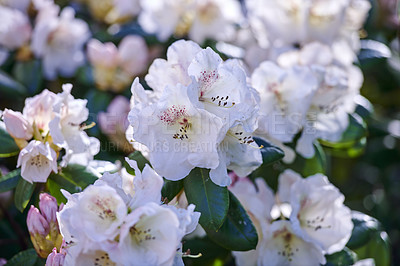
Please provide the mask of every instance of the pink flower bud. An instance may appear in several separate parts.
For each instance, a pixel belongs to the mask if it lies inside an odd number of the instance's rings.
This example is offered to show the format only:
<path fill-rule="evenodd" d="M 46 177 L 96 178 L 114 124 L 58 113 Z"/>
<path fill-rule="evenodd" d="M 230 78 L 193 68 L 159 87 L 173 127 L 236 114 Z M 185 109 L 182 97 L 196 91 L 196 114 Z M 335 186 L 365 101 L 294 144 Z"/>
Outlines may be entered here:
<path fill-rule="evenodd" d="M 56 221 L 56 214 L 58 210 L 58 206 L 57 201 L 54 197 L 46 193 L 41 193 L 39 197 L 39 207 L 41 212 L 43 216 L 47 221 L 48 223 Z"/>
<path fill-rule="evenodd" d="M 57 253 L 57 248 L 54 248 L 50 254 L 48 255 L 45 266 L 62 266 L 64 262 L 65 256 L 65 254 L 61 249 L 60 253 Z"/>
<path fill-rule="evenodd" d="M 27 218 L 27 226 L 29 231 L 31 235 L 39 234 L 44 237 L 48 235 L 50 229 L 49 224 L 45 218 L 40 214 L 39 210 L 32 205 L 28 213 Z"/>
<path fill-rule="evenodd" d="M 3 118 L 6 128 L 6 129 L 13 137 L 28 140 L 32 138 L 33 131 L 32 127 L 22 114 L 23 113 L 13 111 L 8 109 L 4 109 L 6 110 L 3 113 Z"/>

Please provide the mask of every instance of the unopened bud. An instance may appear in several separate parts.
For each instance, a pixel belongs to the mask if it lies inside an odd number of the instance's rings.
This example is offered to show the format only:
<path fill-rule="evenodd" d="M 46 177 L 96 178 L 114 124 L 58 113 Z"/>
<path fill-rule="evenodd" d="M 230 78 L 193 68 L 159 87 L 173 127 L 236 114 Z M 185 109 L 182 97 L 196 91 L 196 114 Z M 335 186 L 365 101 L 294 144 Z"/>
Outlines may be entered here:
<path fill-rule="evenodd" d="M 27 226 L 30 233 L 32 235 L 38 234 L 44 237 L 48 235 L 50 229 L 49 224 L 45 218 L 40 214 L 39 210 L 32 205 L 28 213 L 27 218 Z"/>
<path fill-rule="evenodd" d="M 61 248 L 60 253 L 57 252 L 57 248 L 53 248 L 52 252 L 48 255 L 45 266 L 62 266 L 64 262 L 65 257 L 65 253 L 64 253 Z"/>
<path fill-rule="evenodd" d="M 39 207 L 41 212 L 43 216 L 47 221 L 48 223 L 55 222 L 57 218 L 56 219 L 56 214 L 58 210 L 58 206 L 56 198 L 46 193 L 41 193 L 39 197 Z"/>
<path fill-rule="evenodd" d="M 29 123 L 20 112 L 17 112 L 7 109 L 3 112 L 3 118 L 6 128 L 7 131 L 15 138 L 28 140 L 32 138 L 33 131 L 32 127 Z"/>

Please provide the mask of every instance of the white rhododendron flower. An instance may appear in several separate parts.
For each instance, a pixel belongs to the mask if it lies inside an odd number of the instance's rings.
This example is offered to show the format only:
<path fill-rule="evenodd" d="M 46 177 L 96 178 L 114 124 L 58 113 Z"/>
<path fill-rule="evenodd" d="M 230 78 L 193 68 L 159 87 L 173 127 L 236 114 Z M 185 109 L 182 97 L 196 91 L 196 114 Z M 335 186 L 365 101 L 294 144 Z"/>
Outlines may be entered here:
<path fill-rule="evenodd" d="M 182 237 L 182 233 L 179 227 L 179 221 L 174 212 L 169 209 L 152 202 L 150 202 L 132 211 L 126 218 L 124 223 L 121 227 L 118 248 L 115 253 L 110 251 L 110 258 L 115 261 L 119 261 L 123 265 L 171 265 L 176 253 L 176 248 L 179 244 Z M 134 261 L 131 260 L 134 256 Z"/>
<path fill-rule="evenodd" d="M 211 168 L 216 168 L 218 164 L 218 160 L 217 145 L 220 141 L 223 124 L 222 120 L 214 115 L 202 109 L 196 108 L 195 104 L 191 102 L 188 96 L 188 88 L 178 83 L 175 87 L 166 87 L 161 97 L 158 102 L 141 108 L 133 108 L 129 115 L 128 119 L 133 127 L 133 138 L 137 141 L 149 147 L 150 151 L 149 158 L 152 165 L 159 174 L 168 179 L 174 180 L 178 180 L 187 176 L 194 167 Z M 145 90 L 142 87 L 137 89 Z"/>
<path fill-rule="evenodd" d="M 0 7 L 1 5 L 6 6 L 15 9 L 17 9 L 25 13 L 27 10 L 31 2 L 31 0 L 0 0 Z"/>
<path fill-rule="evenodd" d="M 80 193 L 72 194 L 62 191 L 69 201 L 57 215 L 61 232 L 67 245 L 65 260 L 65 265 L 86 265 L 81 263 L 94 263 L 107 262 L 111 265 L 172 265 L 175 259 L 181 261 L 182 253 L 177 252 L 181 246 L 181 241 L 184 235 L 193 231 L 197 225 L 200 213 L 194 211 L 194 206 L 190 205 L 185 209 L 161 204 L 161 189 L 163 185 L 163 180 L 156 172 L 147 165 L 141 172 L 137 166 L 137 162 L 127 159 L 128 164 L 135 170 L 135 177 L 126 173 L 124 177 L 117 173 L 112 174 L 106 173 L 98 180 Z M 136 260 L 131 260 L 133 255 Z"/>
<path fill-rule="evenodd" d="M 89 40 L 87 51 L 89 61 L 94 67 L 94 78 L 100 89 L 108 89 L 110 88 L 115 91 L 120 91 L 130 84 L 133 77 L 138 75 L 144 72 L 148 66 L 149 52 L 146 43 L 142 37 L 133 35 L 129 35 L 124 37 L 117 48 L 113 43 L 109 42 L 104 44 L 95 39 Z"/>
<path fill-rule="evenodd" d="M 353 43 L 355 39 L 354 37 L 362 25 L 371 6 L 369 2 L 365 0 L 330 0 L 326 1 L 314 0 L 296 0 L 280 1 L 276 0 L 270 1 L 250 0 L 246 0 L 246 5 L 249 15 L 249 19 L 251 24 L 256 31 L 256 38 L 266 38 L 269 43 L 281 43 L 290 45 L 295 44 L 303 44 L 314 41 L 330 44 L 339 39 L 344 39 L 348 41 L 348 45 L 352 47 L 357 46 L 357 43 Z M 266 41 L 261 39 L 261 43 Z"/>
<path fill-rule="evenodd" d="M 32 126 L 22 114 L 23 113 L 13 111 L 8 109 L 5 109 L 2 115 L 3 116 L 3 120 L 6 127 L 6 130 L 15 138 L 23 139 L 28 140 L 32 138 L 33 134 L 33 130 Z"/>
<path fill-rule="evenodd" d="M 32 31 L 29 19 L 25 14 L 20 11 L 16 9 L 5 7 L 0 5 L 0 45 L 1 45 L 10 50 L 16 49 L 28 43 Z"/>
<path fill-rule="evenodd" d="M 327 177 L 320 174 L 310 176 L 305 179 L 300 179 L 293 184 L 290 191 L 291 195 L 290 203 L 292 207 L 292 212 L 290 218 L 293 224 L 293 230 L 304 239 L 309 242 L 313 242 L 319 245 L 326 253 L 330 254 L 342 250 L 350 238 L 353 227 L 350 209 L 343 204 L 344 200 L 343 194 L 328 181 Z"/>
<path fill-rule="evenodd" d="M 59 8 L 56 4 L 49 4 L 40 8 L 33 33 L 32 39 L 31 48 L 36 57 L 43 58 L 43 66 L 44 74 L 47 79 L 55 79 L 58 73 L 64 76 L 72 76 L 78 67 L 84 63 L 84 57 L 83 46 L 90 36 L 90 32 L 87 23 L 80 19 L 76 19 L 74 10 L 70 7 L 64 8 L 58 16 Z"/>
<path fill-rule="evenodd" d="M 71 95 L 72 84 L 65 84 L 62 86 L 63 92 L 57 95 L 57 100 L 53 106 L 55 112 L 55 116 L 49 124 L 50 128 L 50 133 L 53 139 L 54 144 L 67 149 L 71 149 L 75 153 L 82 153 L 89 149 L 90 143 L 89 137 L 87 135 L 81 128 L 81 124 L 87 120 L 89 115 L 89 111 L 86 106 L 88 100 L 76 99 Z"/>
<path fill-rule="evenodd" d="M 55 151 L 51 149 L 49 144 L 40 142 L 32 139 L 26 147 L 22 149 L 20 153 L 18 158 L 17 167 L 21 167 L 21 176 L 27 181 L 31 183 L 34 182 L 45 182 L 52 171 L 57 173 L 57 156 Z"/>
<path fill-rule="evenodd" d="M 89 162 L 93 160 L 93 156 L 99 152 L 100 148 L 99 140 L 93 137 L 90 137 L 82 130 L 88 128 L 80 124 L 88 119 L 88 115 L 89 111 L 86 106 L 87 100 L 75 99 L 71 94 L 72 84 L 64 84 L 62 93 L 56 94 L 46 89 L 39 94 L 31 98 L 27 98 L 22 113 L 6 109 L 2 114 L 5 127 L 8 132 L 14 139 L 16 143 L 21 150 L 18 165 L 25 169 L 25 164 L 21 157 L 28 158 L 30 150 L 35 151 L 31 156 L 36 156 L 38 149 L 43 156 L 52 162 L 50 163 L 43 159 L 43 163 L 32 163 L 28 171 L 22 171 L 21 176 L 29 181 L 40 182 L 45 182 L 51 171 L 57 172 L 57 159 L 61 150 L 64 149 L 65 153 L 60 164 L 61 167 L 65 167 L 69 163 L 77 163 L 83 165 L 89 165 Z M 36 172 L 40 172 L 40 176 L 32 178 Z M 35 166 L 39 169 L 32 170 Z M 30 173 L 31 169 L 34 173 Z"/>
<path fill-rule="evenodd" d="M 253 73 L 251 78 L 253 87 L 260 93 L 260 115 L 258 133 L 267 135 L 277 140 L 284 142 L 291 142 L 293 138 L 302 128 L 306 121 L 306 116 L 318 84 L 318 80 L 308 68 L 297 66 L 287 69 L 281 68 L 272 62 L 266 61 L 261 64 Z"/>
<path fill-rule="evenodd" d="M 216 0 L 199 1 L 201 0 L 189 1 L 183 0 L 175 1 L 165 0 L 149 1 L 141 0 L 142 11 L 139 16 L 139 22 L 145 31 L 151 33 L 155 33 L 160 40 L 165 41 L 172 35 L 181 36 L 189 35 L 189 38 L 199 43 L 203 43 L 208 38 L 218 40 L 226 40 L 232 38 L 235 30 L 235 24 L 239 24 L 242 20 L 242 15 L 240 5 L 237 1 L 231 0 L 224 1 Z"/>
<path fill-rule="evenodd" d="M 227 169 L 236 170 L 240 176 L 245 176 L 258 167 L 262 162 L 260 149 L 251 136 L 257 127 L 258 107 L 259 97 L 256 91 L 249 86 L 246 81 L 246 75 L 238 61 L 230 60 L 223 62 L 219 55 L 210 48 L 202 49 L 194 42 L 181 40 L 172 44 L 167 50 L 167 60 L 157 58 L 150 67 L 149 74 L 144 78 L 154 91 L 145 91 L 136 79 L 132 86 L 132 109 L 129 119 L 133 128 L 128 129 L 131 139 L 145 145 L 147 150 L 134 145 L 135 149 L 145 150 L 155 170 L 168 179 L 177 180 L 185 177 L 195 167 L 211 168 L 210 176 L 213 182 L 221 186 L 226 186 L 230 184 Z M 197 131 L 196 125 L 190 125 L 191 121 L 185 122 L 192 109 L 186 106 L 191 106 L 213 122 L 200 122 L 204 131 Z M 157 131 L 162 132 L 170 131 L 173 141 L 164 138 L 165 133 L 156 134 Z M 140 109 L 140 114 L 146 114 L 148 120 L 137 115 Z M 174 156 L 166 152 L 172 150 L 168 147 L 174 147 L 173 152 Z M 157 161 L 165 155 L 162 165 Z M 180 164 L 179 170 L 171 165 Z M 174 125 L 180 126 L 175 130 L 171 130 Z M 175 156 L 182 157 L 177 163 Z M 162 121 L 157 121 L 156 117 L 160 117 Z M 139 124 L 142 119 L 146 124 Z M 166 160 L 174 160 L 171 164 Z M 163 103 L 167 98 L 168 104 Z M 154 110 L 162 106 L 161 110 Z M 177 151 L 176 147 L 183 147 Z M 216 123 L 222 125 L 212 126 Z M 188 101 L 183 104 L 178 102 Z M 242 159 L 246 154 L 246 160 Z M 175 96 L 166 96 L 171 94 Z"/>
<path fill-rule="evenodd" d="M 247 178 L 240 178 L 234 181 L 229 189 L 239 200 L 249 215 L 257 230 L 259 241 L 255 250 L 243 252 L 233 252 L 237 265 L 319 265 L 325 263 L 325 254 L 330 254 L 342 250 L 350 238 L 353 227 L 350 209 L 343 204 L 344 196 L 328 181 L 327 177 L 320 174 L 304 178 L 295 172 L 287 169 L 279 177 L 279 183 L 276 197 L 261 177 L 255 180 L 256 186 Z"/>
<path fill-rule="evenodd" d="M 80 194 L 70 209 L 67 204 L 64 208 L 69 210 L 64 214 L 60 213 L 61 217 L 64 217 L 70 221 L 67 225 L 72 228 L 66 229 L 70 232 L 78 232 L 80 239 L 85 237 L 93 241 L 102 241 L 114 238 L 118 233 L 118 229 L 122 224 L 127 214 L 127 207 L 122 199 L 111 186 L 103 185 L 92 185 L 85 189 L 85 192 Z M 77 237 L 75 233 L 74 235 L 75 239 Z"/>
<path fill-rule="evenodd" d="M 264 265 L 279 266 L 283 265 L 298 266 L 305 265 L 316 266 L 327 263 L 322 251 L 320 248 L 312 243 L 306 241 L 297 235 L 295 233 L 290 222 L 286 220 L 274 221 L 263 235 L 264 239 L 261 243 L 260 250 L 261 250 L 258 262 L 259 265 Z"/>
<path fill-rule="evenodd" d="M 25 105 L 22 113 L 27 120 L 38 129 L 41 136 L 45 136 L 49 131 L 49 125 L 50 121 L 54 118 L 55 114 L 53 110 L 53 105 L 56 100 L 57 96 L 56 94 L 46 89 L 39 94 L 31 98 L 27 98 L 25 101 Z"/>

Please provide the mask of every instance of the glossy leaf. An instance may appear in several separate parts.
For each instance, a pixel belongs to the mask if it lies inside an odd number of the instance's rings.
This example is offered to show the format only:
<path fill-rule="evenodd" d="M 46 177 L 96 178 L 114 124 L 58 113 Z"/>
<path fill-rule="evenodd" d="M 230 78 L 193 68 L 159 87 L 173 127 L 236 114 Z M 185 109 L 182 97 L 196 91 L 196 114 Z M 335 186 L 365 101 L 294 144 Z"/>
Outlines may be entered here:
<path fill-rule="evenodd" d="M 0 158 L 9 157 L 13 156 L 18 154 L 20 150 L 19 149 L 13 138 L 11 137 L 5 129 L 5 128 L 0 126 L 0 144 L 1 142 L 0 149 Z"/>
<path fill-rule="evenodd" d="M 9 260 L 5 266 L 13 266 L 17 265 L 30 266 L 34 266 L 38 262 L 39 258 L 35 250 L 36 249 L 31 248 L 20 252 L 14 256 Z"/>
<path fill-rule="evenodd" d="M 374 218 L 360 212 L 352 211 L 352 219 L 354 226 L 351 237 L 346 246 L 352 249 L 358 248 L 364 245 L 373 237 L 375 233 L 379 231 L 380 225 L 378 221 Z"/>
<path fill-rule="evenodd" d="M 202 225 L 205 230 L 212 231 L 217 231 L 222 225 L 227 215 L 229 206 L 229 194 L 226 187 L 221 187 L 212 182 L 209 176 L 209 169 L 194 168 L 184 180 L 184 188 L 188 202 L 193 204 L 197 207 L 195 210 L 201 212 L 199 223 Z"/>
<path fill-rule="evenodd" d="M 16 81 L 10 76 L 4 72 L 0 70 L 0 95 L 1 95 L 5 97 L 12 98 L 18 96 L 26 96 L 27 94 L 27 90 L 23 85 Z"/>
<path fill-rule="evenodd" d="M 15 188 L 21 178 L 20 174 L 21 170 L 19 169 L 17 169 L 12 171 L 7 174 L 0 177 L 0 193 L 3 192 L 8 191 Z"/>
<path fill-rule="evenodd" d="M 284 152 L 279 148 L 268 141 L 260 138 L 254 137 L 255 142 L 261 147 L 262 144 L 263 148 L 261 148 L 261 151 L 263 159 L 263 164 L 266 165 L 270 164 L 274 162 L 278 161 L 284 157 Z"/>
<path fill-rule="evenodd" d="M 189 250 L 192 255 L 203 254 L 198 258 L 184 258 L 185 265 L 199 266 L 208 265 L 224 265 L 223 262 L 229 258 L 231 253 L 230 251 L 225 249 L 219 245 L 209 239 L 210 238 L 206 236 L 202 238 L 197 237 L 189 239 L 183 242 L 183 252 Z"/>
<path fill-rule="evenodd" d="M 305 158 L 300 155 L 297 155 L 295 161 L 291 164 L 288 166 L 291 168 L 295 171 L 299 173 L 304 177 L 305 177 L 316 174 L 317 173 L 325 173 L 326 171 L 326 156 L 324 151 L 321 146 L 317 143 L 315 145 L 314 143 L 315 153 L 314 157 L 310 158 Z"/>
<path fill-rule="evenodd" d="M 52 173 L 48 179 L 47 184 L 49 190 L 52 195 L 57 199 L 58 203 L 65 202 L 67 201 L 60 191 L 61 188 L 71 193 L 75 193 L 80 192 L 84 189 L 89 185 L 94 183 L 98 178 L 99 176 L 84 166 L 76 164 L 70 164 L 60 172 L 56 174 Z"/>
<path fill-rule="evenodd" d="M 14 203 L 16 207 L 19 211 L 23 212 L 30 200 L 36 185 L 37 184 L 33 183 L 32 184 L 21 178 L 18 183 L 15 192 L 14 199 Z"/>
<path fill-rule="evenodd" d="M 38 93 L 41 88 L 41 85 L 43 80 L 42 75 L 41 64 L 40 60 L 33 60 L 29 61 L 17 61 L 13 69 L 13 74 L 17 81 L 24 85 L 28 90 L 31 95 Z"/>
<path fill-rule="evenodd" d="M 342 251 L 334 253 L 335 254 L 326 255 L 326 259 L 327 261 L 326 266 L 342 266 L 353 265 L 357 260 L 357 254 L 351 250 L 345 247 Z"/>
<path fill-rule="evenodd" d="M 247 251 L 256 248 L 258 240 L 257 232 L 252 222 L 244 209 L 236 197 L 229 191 L 229 199 L 230 203 L 228 212 L 226 220 L 218 231 L 206 230 L 208 236 L 212 240 L 220 245 L 226 249 L 230 250 L 241 251 Z"/>

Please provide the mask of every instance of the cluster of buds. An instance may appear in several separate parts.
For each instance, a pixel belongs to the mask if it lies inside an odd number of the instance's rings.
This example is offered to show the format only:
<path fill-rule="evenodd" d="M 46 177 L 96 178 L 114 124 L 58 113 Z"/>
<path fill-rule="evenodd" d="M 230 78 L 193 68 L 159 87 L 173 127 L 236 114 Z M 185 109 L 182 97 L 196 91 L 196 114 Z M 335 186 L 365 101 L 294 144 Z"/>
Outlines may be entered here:
<path fill-rule="evenodd" d="M 49 194 L 43 193 L 39 195 L 39 209 L 32 205 L 27 216 L 27 225 L 32 243 L 39 256 L 43 258 L 51 257 L 53 261 L 62 259 L 56 257 L 62 256 L 57 254 L 63 254 L 61 249 L 62 243 L 62 236 L 60 232 L 57 220 L 56 213 L 63 208 L 62 204 L 59 209 L 57 204 L 57 200 Z M 60 249 L 60 253 L 56 252 Z"/>

